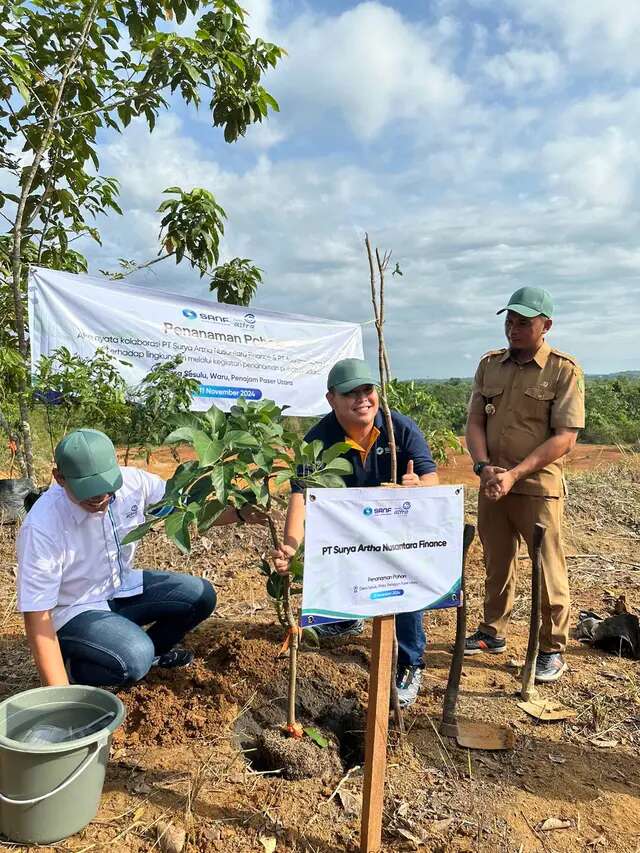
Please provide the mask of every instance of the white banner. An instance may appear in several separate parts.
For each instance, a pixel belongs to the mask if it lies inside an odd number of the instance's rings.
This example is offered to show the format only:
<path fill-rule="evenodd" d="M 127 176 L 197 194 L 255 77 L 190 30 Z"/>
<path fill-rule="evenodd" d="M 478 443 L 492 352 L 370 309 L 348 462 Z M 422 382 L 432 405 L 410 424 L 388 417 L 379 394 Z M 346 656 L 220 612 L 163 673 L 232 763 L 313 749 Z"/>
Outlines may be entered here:
<path fill-rule="evenodd" d="M 461 600 L 461 581 L 464 514 L 464 498 L 462 485 L 417 488 L 360 488 L 308 490 L 306 500 L 304 575 L 301 625 L 308 626 L 348 619 L 356 619 L 421 610 L 460 606 Z"/>
<path fill-rule="evenodd" d="M 136 385 L 153 366 L 179 353 L 184 357 L 182 372 L 200 381 L 199 394 L 193 398 L 193 410 L 207 410 L 212 403 L 227 411 L 239 396 L 251 400 L 266 398 L 288 407 L 288 415 L 313 416 L 329 410 L 325 399 L 327 374 L 335 361 L 350 357 L 363 358 L 361 327 L 357 324 L 243 308 L 210 301 L 189 299 L 177 294 L 81 275 L 35 268 L 30 271 L 28 298 L 32 370 L 42 355 L 49 355 L 61 345 L 84 358 L 93 356 L 99 347 L 132 366 L 117 366 L 129 386 Z"/>

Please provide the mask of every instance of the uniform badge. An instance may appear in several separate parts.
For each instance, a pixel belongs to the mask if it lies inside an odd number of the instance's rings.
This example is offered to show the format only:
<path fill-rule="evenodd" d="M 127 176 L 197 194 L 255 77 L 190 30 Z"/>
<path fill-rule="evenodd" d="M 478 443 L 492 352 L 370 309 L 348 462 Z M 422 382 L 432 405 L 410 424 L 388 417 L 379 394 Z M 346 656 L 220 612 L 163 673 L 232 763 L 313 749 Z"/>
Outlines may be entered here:
<path fill-rule="evenodd" d="M 496 410 L 495 406 L 491 403 L 487 403 L 485 406 L 485 412 L 487 415 L 491 415 L 495 414 Z"/>

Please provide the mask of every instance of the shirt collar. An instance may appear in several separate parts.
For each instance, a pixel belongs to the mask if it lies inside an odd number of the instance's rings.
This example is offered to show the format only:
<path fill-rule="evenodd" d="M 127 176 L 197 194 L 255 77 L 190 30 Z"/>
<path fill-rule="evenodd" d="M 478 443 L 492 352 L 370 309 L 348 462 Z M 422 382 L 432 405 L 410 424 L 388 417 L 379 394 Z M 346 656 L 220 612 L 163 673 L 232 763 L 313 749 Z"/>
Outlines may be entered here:
<path fill-rule="evenodd" d="M 545 367 L 551 351 L 550 345 L 545 340 L 542 345 L 530 361 L 534 361 L 541 369 Z M 511 358 L 511 350 L 508 348 L 500 359 L 501 364 L 505 362 Z"/>

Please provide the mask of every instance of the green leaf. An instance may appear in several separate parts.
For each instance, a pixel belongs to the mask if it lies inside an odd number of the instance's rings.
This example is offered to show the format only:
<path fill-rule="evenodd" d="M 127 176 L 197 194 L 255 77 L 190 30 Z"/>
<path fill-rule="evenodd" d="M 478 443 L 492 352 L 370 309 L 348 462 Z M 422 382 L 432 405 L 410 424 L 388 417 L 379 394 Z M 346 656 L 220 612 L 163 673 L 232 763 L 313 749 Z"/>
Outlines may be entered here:
<path fill-rule="evenodd" d="M 264 100 L 271 106 L 274 111 L 279 112 L 280 108 L 278 102 L 268 92 L 264 91 L 263 96 Z"/>
<path fill-rule="evenodd" d="M 217 521 L 221 514 L 228 508 L 218 500 L 208 500 L 201 509 L 197 521 L 197 525 L 199 533 L 204 533 Z"/>
<path fill-rule="evenodd" d="M 180 427 L 169 434 L 164 440 L 164 444 L 178 443 L 182 442 L 187 443 L 193 443 L 194 437 L 195 429 L 191 427 Z"/>
<path fill-rule="evenodd" d="M 147 534 L 154 524 L 154 521 L 147 521 L 130 531 L 121 541 L 121 545 L 127 545 L 139 540 Z"/>
<path fill-rule="evenodd" d="M 176 546 L 185 554 L 190 553 L 190 539 L 188 527 L 188 518 L 185 512 L 176 510 L 166 518 L 164 523 L 166 536 L 177 545 Z"/>
<path fill-rule="evenodd" d="M 283 599 L 285 576 L 273 571 L 267 580 L 266 589 L 268 595 L 275 600 L 279 600 Z"/>
<path fill-rule="evenodd" d="M 200 460 L 200 464 L 204 467 L 213 465 L 219 461 L 225 446 L 223 441 L 218 439 L 210 440 L 207 437 L 207 443 L 198 444 L 200 442 L 193 442 Z"/>
<path fill-rule="evenodd" d="M 302 646 L 314 648 L 320 648 L 320 640 L 317 633 L 314 628 L 308 627 L 304 627 L 302 633 L 301 642 Z"/>
<path fill-rule="evenodd" d="M 314 486 L 326 488 L 341 488 L 345 487 L 342 477 L 334 473 L 321 471 L 301 480 L 309 486 Z"/>
<path fill-rule="evenodd" d="M 222 465 L 212 468 L 210 475 L 212 483 L 216 493 L 216 497 L 222 504 L 226 504 L 227 498 L 227 488 L 224 469 Z"/>
<path fill-rule="evenodd" d="M 323 469 L 321 473 L 326 472 L 348 475 L 353 472 L 353 467 L 351 462 L 347 459 L 339 457 L 336 458 Z"/>
<path fill-rule="evenodd" d="M 317 728 L 308 726 L 303 728 L 304 732 L 320 747 L 324 749 L 329 746 L 329 742 L 320 732 Z"/>
<path fill-rule="evenodd" d="M 352 448 L 347 442 L 338 442 L 322 453 L 321 460 L 326 466 L 335 459 L 347 453 Z"/>
<path fill-rule="evenodd" d="M 226 423 L 226 416 L 221 410 L 214 405 L 212 405 L 209 410 L 205 412 L 204 417 L 211 426 L 214 435 L 218 435 L 219 431 L 223 429 Z"/>
<path fill-rule="evenodd" d="M 258 446 L 258 442 L 256 438 L 246 431 L 238 430 L 229 430 L 224 437 L 226 446 L 231 448 L 244 447 L 254 447 Z"/>
<path fill-rule="evenodd" d="M 292 479 L 292 478 L 296 476 L 295 472 L 288 470 L 284 470 L 278 472 L 274 479 L 274 483 L 276 487 L 277 487 Z"/>
<path fill-rule="evenodd" d="M 261 560 L 260 569 L 261 573 L 268 577 L 269 577 L 272 571 L 272 567 L 266 559 L 262 558 Z"/>
<path fill-rule="evenodd" d="M 179 465 L 176 469 L 173 475 L 167 482 L 165 492 L 165 496 L 172 495 L 180 491 L 190 482 L 193 477 L 195 472 L 198 468 L 198 464 L 195 460 L 191 460 Z"/>

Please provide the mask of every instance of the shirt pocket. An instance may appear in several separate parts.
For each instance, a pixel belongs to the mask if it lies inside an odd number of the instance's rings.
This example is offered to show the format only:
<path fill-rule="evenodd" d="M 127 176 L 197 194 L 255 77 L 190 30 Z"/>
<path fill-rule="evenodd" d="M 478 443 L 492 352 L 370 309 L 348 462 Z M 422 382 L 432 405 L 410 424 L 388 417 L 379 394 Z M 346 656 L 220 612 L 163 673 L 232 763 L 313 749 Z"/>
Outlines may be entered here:
<path fill-rule="evenodd" d="M 485 414 L 490 416 L 495 414 L 498 410 L 503 399 L 504 387 L 493 385 L 486 385 L 481 388 L 481 394 L 484 400 L 485 407 L 484 408 Z"/>
<path fill-rule="evenodd" d="M 555 398 L 555 391 L 546 386 L 540 385 L 533 385 L 524 389 L 524 402 L 523 404 L 525 417 L 548 422 L 550 417 L 550 411 L 552 403 Z"/>

